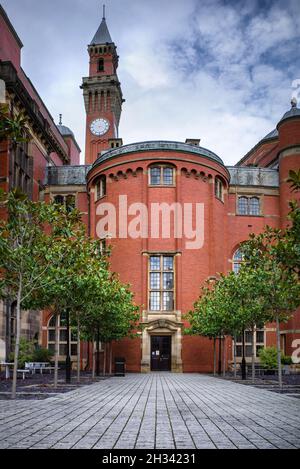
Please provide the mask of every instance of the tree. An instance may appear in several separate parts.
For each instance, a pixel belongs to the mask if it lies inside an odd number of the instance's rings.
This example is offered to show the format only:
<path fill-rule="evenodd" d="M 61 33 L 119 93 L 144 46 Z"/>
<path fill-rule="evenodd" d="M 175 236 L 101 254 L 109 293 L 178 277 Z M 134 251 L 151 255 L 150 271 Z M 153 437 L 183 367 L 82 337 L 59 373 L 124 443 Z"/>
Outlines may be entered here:
<path fill-rule="evenodd" d="M 9 112 L 9 107 L 6 105 L 0 104 L 0 141 L 3 140 L 10 139 L 14 146 L 19 142 L 27 141 L 24 137 L 26 130 L 26 120 L 23 114 L 20 114 L 15 116 L 11 116 Z"/>
<path fill-rule="evenodd" d="M 34 203 L 19 191 L 15 190 L 7 194 L 1 192 L 0 196 L 1 204 L 5 207 L 8 217 L 0 222 L 0 248 L 1 296 L 16 302 L 16 333 L 14 357 L 14 364 L 12 390 L 12 398 L 16 397 L 16 389 L 21 323 L 21 309 L 42 309 L 48 305 L 48 296 L 43 293 L 52 288 L 57 279 L 52 275 L 53 265 L 63 262 L 66 254 L 65 247 L 70 235 L 71 217 L 68 217 L 54 206 L 39 202 Z"/>
<path fill-rule="evenodd" d="M 251 235 L 250 240 L 243 244 L 242 249 L 248 269 L 263 271 L 264 295 L 265 299 L 264 306 L 264 314 L 269 322 L 276 322 L 277 361 L 279 386 L 282 387 L 281 352 L 280 337 L 280 323 L 288 320 L 291 314 L 300 304 L 300 287 L 299 278 L 297 272 L 291 267 L 290 263 L 282 260 L 282 251 L 284 247 L 287 233 L 267 227 L 264 233 L 257 235 Z M 291 240 L 287 240 L 288 245 Z"/>

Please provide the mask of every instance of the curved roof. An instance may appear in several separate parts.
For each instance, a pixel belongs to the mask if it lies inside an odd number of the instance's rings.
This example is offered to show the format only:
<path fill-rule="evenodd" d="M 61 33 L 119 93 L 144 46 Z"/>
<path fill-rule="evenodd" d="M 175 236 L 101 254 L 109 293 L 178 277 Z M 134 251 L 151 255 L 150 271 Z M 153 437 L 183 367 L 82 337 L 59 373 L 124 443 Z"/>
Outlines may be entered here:
<path fill-rule="evenodd" d="M 284 121 L 288 119 L 297 117 L 300 118 L 300 109 L 294 106 L 288 111 L 287 111 L 278 123 L 279 124 Z"/>
<path fill-rule="evenodd" d="M 279 130 L 275 129 L 274 130 L 267 134 L 261 141 L 262 142 L 266 140 L 270 140 L 278 137 L 278 131 Z"/>
<path fill-rule="evenodd" d="M 195 154 L 206 157 L 219 163 L 224 165 L 222 159 L 217 155 L 211 151 L 205 148 L 192 145 L 180 142 L 170 141 L 144 141 L 146 142 L 141 142 L 125 145 L 121 147 L 113 149 L 101 154 L 96 160 L 93 165 L 94 167 L 103 162 L 112 158 L 130 153 L 148 151 L 157 151 L 155 150 L 164 151 L 176 151 Z"/>
<path fill-rule="evenodd" d="M 69 136 L 70 135 L 74 137 L 75 139 L 74 134 L 70 128 L 66 126 L 60 124 L 58 125 L 57 126 L 57 127 L 59 130 L 61 134 L 61 135 L 65 136 Z"/>

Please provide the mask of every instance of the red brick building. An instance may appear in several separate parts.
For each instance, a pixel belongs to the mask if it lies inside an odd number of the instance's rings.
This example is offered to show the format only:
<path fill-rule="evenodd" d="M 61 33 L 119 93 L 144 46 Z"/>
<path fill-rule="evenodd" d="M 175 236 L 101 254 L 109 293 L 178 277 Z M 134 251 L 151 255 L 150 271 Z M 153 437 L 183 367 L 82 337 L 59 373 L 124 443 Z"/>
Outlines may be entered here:
<path fill-rule="evenodd" d="M 201 147 L 199 139 L 187 139 L 185 143 L 169 141 L 150 141 L 124 145 L 118 134 L 123 98 L 117 74 L 118 56 L 104 18 L 88 48 L 90 63 L 89 76 L 83 78 L 82 85 L 86 114 L 86 136 L 85 165 L 78 165 L 76 140 L 70 130 L 53 124 L 53 136 L 58 129 L 62 133 L 57 138 L 66 158 L 56 149 L 51 165 L 44 163 L 39 179 L 44 181 L 42 192 L 46 199 L 75 204 L 82 212 L 89 233 L 102 239 L 112 246 L 111 267 L 119 274 L 122 281 L 131 284 L 136 303 L 141 305 L 141 322 L 144 327 L 138 338 L 122 340 L 113 344 L 113 356 L 125 356 L 128 371 L 143 372 L 162 369 L 180 372 L 209 372 L 213 366 L 213 344 L 209 339 L 184 336 L 182 331 L 186 325 L 184 314 L 191 309 L 204 282 L 218 273 L 238 269 L 240 262 L 239 246 L 252 232 L 260 233 L 266 225 L 277 227 L 285 226 L 289 199 L 293 198 L 287 183 L 288 170 L 300 168 L 300 111 L 295 105 L 277 122 L 276 129 L 266 136 L 233 167 L 226 167 L 221 158 L 208 149 Z M 261 347 L 275 344 L 275 327 L 268 325 L 262 330 L 256 331 L 254 338 L 246 332 L 246 352 L 250 359 L 251 341 L 255 340 L 257 352 Z M 285 353 L 292 354 L 292 340 L 300 337 L 300 313 L 295 313 L 294 318 L 282 327 L 282 342 Z M 42 341 L 45 346 L 53 347 L 53 320 L 44 313 Z M 227 362 L 232 361 L 232 343 L 230 337 L 226 341 Z M 65 354 L 64 325 L 62 320 L 61 359 Z M 88 359 L 88 349 L 83 348 L 83 365 Z M 75 355 L 75 340 L 70 346 Z M 241 343 L 236 349 L 241 356 Z M 73 146 L 67 143 L 68 138 L 73 142 Z"/>

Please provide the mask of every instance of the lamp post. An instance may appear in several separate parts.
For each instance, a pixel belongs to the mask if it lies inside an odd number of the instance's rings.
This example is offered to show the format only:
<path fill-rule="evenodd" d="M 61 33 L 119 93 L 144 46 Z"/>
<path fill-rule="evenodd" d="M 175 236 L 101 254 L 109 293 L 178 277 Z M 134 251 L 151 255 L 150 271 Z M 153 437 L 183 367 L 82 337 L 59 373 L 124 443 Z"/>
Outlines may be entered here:
<path fill-rule="evenodd" d="M 71 381 L 71 366 L 70 347 L 70 318 L 69 311 L 67 308 L 66 313 L 66 326 L 67 340 L 67 344 L 66 363 L 65 361 L 66 369 L 66 383 L 70 383 Z"/>

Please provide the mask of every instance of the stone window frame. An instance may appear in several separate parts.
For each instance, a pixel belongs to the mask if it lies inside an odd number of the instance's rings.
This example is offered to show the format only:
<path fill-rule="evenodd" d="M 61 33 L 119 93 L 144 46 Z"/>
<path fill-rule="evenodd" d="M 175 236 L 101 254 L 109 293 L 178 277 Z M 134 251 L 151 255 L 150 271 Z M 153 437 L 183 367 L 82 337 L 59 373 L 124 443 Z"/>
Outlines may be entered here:
<path fill-rule="evenodd" d="M 94 188 L 95 186 L 95 200 L 96 202 L 101 199 L 107 195 L 107 182 L 106 177 L 105 175 L 101 175 L 96 179 L 95 183 Z"/>
<path fill-rule="evenodd" d="M 151 187 L 176 187 L 176 169 L 172 164 L 164 163 L 158 163 L 156 164 L 152 164 L 148 169 L 148 185 Z M 156 168 L 160 168 L 160 182 L 157 184 L 152 182 L 151 175 L 151 171 Z M 172 183 L 170 184 L 164 182 L 164 169 L 171 169 L 172 171 Z"/>
<path fill-rule="evenodd" d="M 255 358 L 258 358 L 258 353 L 259 349 L 264 348 L 266 343 L 266 332 L 264 328 L 255 328 L 254 333 L 254 354 Z M 245 337 L 245 358 L 249 360 L 252 356 L 252 342 L 250 338 L 250 340 L 247 338 L 252 336 L 252 331 L 250 330 L 246 330 L 244 331 Z M 236 354 L 237 361 L 241 360 L 242 358 L 242 336 L 238 336 L 237 339 L 236 344 L 237 356 Z M 258 340 L 258 334 L 260 334 L 263 333 L 263 340 Z"/>
<path fill-rule="evenodd" d="M 220 177 L 216 176 L 215 178 L 214 185 L 214 193 L 216 198 L 221 201 L 224 202 L 224 183 L 222 179 Z"/>
<path fill-rule="evenodd" d="M 51 315 L 49 319 L 47 325 L 47 348 L 50 350 L 55 351 L 55 315 Z M 66 325 L 61 321 L 65 320 L 62 313 L 59 317 L 59 356 L 64 358 L 67 356 L 61 352 L 61 346 L 67 346 L 67 340 L 61 340 L 61 331 L 66 331 L 67 329 Z M 77 357 L 77 338 L 76 340 L 72 338 L 72 333 L 74 336 L 74 332 L 70 326 L 69 335 L 69 353 L 71 357 Z M 50 339 L 50 331 L 54 331 L 54 340 Z M 72 354 L 72 346 L 76 350 L 76 354 Z M 51 321 L 53 321 L 53 325 L 50 325 Z M 53 346 L 52 348 L 48 345 Z"/>
<path fill-rule="evenodd" d="M 59 204 L 64 205 L 64 206 L 68 212 L 69 211 L 76 208 L 77 207 L 76 194 L 72 192 L 68 193 L 62 193 L 58 192 L 60 193 L 52 193 L 52 201 L 55 203 Z M 73 203 L 71 204 L 69 204 L 67 200 L 70 197 L 74 198 L 73 199 Z M 58 198 L 61 197 L 61 201 L 58 201 Z"/>
<path fill-rule="evenodd" d="M 148 307 L 150 313 L 157 314 L 157 313 L 164 314 L 174 312 L 176 308 L 176 277 L 175 258 L 175 254 L 165 253 L 153 253 L 148 256 Z M 163 294 L 168 292 L 173 294 L 172 305 L 172 309 L 164 309 L 163 305 L 164 303 Z M 164 288 L 164 274 L 168 273 L 173 273 L 173 288 Z M 156 291 L 159 295 L 159 309 L 151 309 L 151 293 L 156 293 Z M 155 288 L 151 288 L 151 274 L 159 274 L 159 287 Z M 151 269 L 151 258 L 155 257 L 159 257 L 160 261 L 159 269 Z M 164 258 L 168 258 L 168 257 L 172 258 L 172 269 L 164 269 Z"/>
<path fill-rule="evenodd" d="M 237 195 L 236 208 L 236 214 L 240 216 L 246 216 L 255 217 L 262 216 L 262 198 L 260 195 L 256 194 L 239 194 Z M 251 211 L 251 202 L 253 199 L 258 200 L 258 213 L 250 213 Z M 246 207 L 247 205 L 246 213 L 241 213 L 240 206 L 240 202 L 243 198 L 247 202 Z"/>

